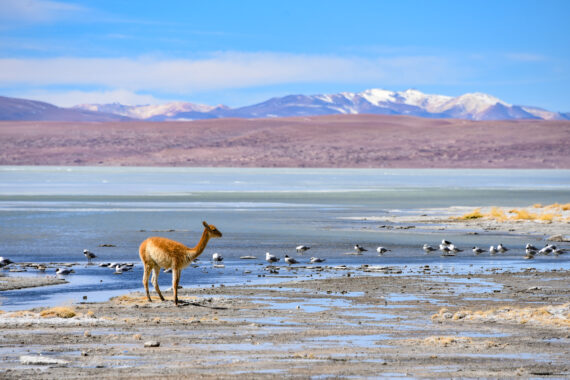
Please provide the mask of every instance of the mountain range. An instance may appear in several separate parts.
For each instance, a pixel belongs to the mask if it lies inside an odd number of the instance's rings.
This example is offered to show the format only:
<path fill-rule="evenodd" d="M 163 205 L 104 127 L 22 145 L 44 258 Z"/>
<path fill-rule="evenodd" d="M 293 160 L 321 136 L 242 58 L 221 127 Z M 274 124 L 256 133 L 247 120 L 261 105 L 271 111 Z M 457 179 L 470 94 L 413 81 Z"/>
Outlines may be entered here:
<path fill-rule="evenodd" d="M 104 104 L 83 104 L 68 108 L 61 108 L 47 103 L 23 99 L 0 97 L 0 120 L 45 120 L 68 121 L 124 121 L 128 120 L 165 121 L 193 120 L 223 118 L 265 118 L 345 114 L 369 114 L 404 115 L 428 118 L 448 118 L 472 120 L 514 120 L 525 119 L 548 120 L 570 120 L 570 113 L 553 112 L 536 107 L 512 105 L 490 95 L 482 93 L 470 93 L 455 97 L 428 94 L 412 89 L 397 92 L 380 89 L 370 89 L 358 93 L 344 92 L 336 94 L 312 95 L 291 95 L 273 98 L 257 104 L 236 108 L 220 105 L 216 106 L 179 102 L 155 105 L 123 105 L 118 103 Z"/>

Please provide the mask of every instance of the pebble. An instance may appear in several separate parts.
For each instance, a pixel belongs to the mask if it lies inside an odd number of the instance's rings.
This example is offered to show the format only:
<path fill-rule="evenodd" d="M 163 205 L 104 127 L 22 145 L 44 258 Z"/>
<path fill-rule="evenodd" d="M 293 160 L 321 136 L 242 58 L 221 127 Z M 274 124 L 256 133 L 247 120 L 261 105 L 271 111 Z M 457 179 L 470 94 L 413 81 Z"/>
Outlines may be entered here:
<path fill-rule="evenodd" d="M 148 341 L 144 343 L 144 347 L 158 347 L 160 346 L 160 342 L 156 341 Z"/>

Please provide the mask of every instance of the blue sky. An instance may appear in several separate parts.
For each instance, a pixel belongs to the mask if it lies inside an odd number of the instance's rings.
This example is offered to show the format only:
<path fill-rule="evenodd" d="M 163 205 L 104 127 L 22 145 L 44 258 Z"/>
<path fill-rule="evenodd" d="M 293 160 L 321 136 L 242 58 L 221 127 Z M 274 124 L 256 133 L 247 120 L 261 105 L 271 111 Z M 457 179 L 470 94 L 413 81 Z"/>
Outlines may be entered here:
<path fill-rule="evenodd" d="M 515 1 L 371 0 L 351 1 L 253 1 L 159 1 L 100 0 L 94 1 L 0 0 L 0 95 L 39 99 L 63 106 L 85 103 L 121 102 L 127 104 L 159 103 L 176 100 L 210 104 L 225 104 L 233 107 L 259 102 L 274 96 L 362 91 L 371 87 L 398 91 L 413 88 L 423 92 L 455 96 L 472 92 L 489 93 L 511 104 L 539 106 L 554 111 L 570 112 L 570 0 Z"/>

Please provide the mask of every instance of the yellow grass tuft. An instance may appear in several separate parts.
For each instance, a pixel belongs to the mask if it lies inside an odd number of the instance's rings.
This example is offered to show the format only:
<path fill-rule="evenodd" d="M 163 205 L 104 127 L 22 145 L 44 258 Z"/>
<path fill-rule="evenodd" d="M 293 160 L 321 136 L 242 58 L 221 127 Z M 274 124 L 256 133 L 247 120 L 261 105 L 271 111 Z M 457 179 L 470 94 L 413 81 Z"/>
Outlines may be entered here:
<path fill-rule="evenodd" d="M 72 318 L 76 316 L 76 313 L 74 309 L 70 307 L 52 307 L 54 308 L 47 309 L 40 312 L 40 316 L 44 318 L 52 318 L 56 317 L 63 318 Z"/>
<path fill-rule="evenodd" d="M 424 339 L 423 343 L 427 345 L 439 345 L 445 347 L 456 344 L 472 344 L 472 339 L 468 337 L 450 336 L 432 336 Z"/>
<path fill-rule="evenodd" d="M 555 221 L 567 222 L 569 219 L 567 214 L 562 214 L 566 211 L 570 210 L 570 203 L 561 205 L 562 204 L 555 203 L 547 206 L 544 206 L 537 204 L 524 208 L 519 208 L 509 209 L 506 213 L 501 207 L 491 207 L 487 213 L 481 211 L 481 208 L 477 208 L 470 212 L 458 217 L 453 217 L 450 219 L 462 220 L 487 219 L 499 222 L 514 221 L 533 221 L 551 223 Z M 532 212 L 529 210 L 537 210 L 537 212 Z"/>
<path fill-rule="evenodd" d="M 492 219 L 499 221 L 506 221 L 508 218 L 504 211 L 500 208 L 496 207 L 492 207 L 488 215 L 487 216 Z"/>
<path fill-rule="evenodd" d="M 514 214 L 510 219 L 515 220 L 535 220 L 539 218 L 538 214 L 531 213 L 528 211 L 524 209 L 514 209 L 509 211 L 509 213 Z"/>
<path fill-rule="evenodd" d="M 458 219 L 463 220 L 467 220 L 483 218 L 485 216 L 481 213 L 481 209 L 479 208 L 478 208 L 473 211 L 469 213 L 467 213 L 457 218 Z"/>

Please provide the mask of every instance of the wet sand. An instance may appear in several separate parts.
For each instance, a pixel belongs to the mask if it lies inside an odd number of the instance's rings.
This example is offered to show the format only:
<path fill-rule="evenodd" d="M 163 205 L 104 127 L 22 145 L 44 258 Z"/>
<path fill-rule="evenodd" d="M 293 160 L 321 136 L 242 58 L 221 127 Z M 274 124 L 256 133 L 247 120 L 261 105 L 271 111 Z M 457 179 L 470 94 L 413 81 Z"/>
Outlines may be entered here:
<path fill-rule="evenodd" d="M 277 285 L 226 286 L 181 290 L 183 305 L 176 308 L 170 300 L 147 303 L 142 293 L 127 294 L 104 303 L 84 303 L 70 307 L 75 314 L 72 318 L 40 317 L 42 309 L 0 314 L 2 367 L 0 377 L 18 379 L 69 378 L 178 377 L 228 378 L 237 376 L 263 378 L 324 376 L 451 377 L 566 377 L 570 375 L 570 367 L 567 360 L 570 349 L 570 273 L 564 270 L 540 273 L 530 267 L 521 273 L 497 273 L 498 268 L 466 276 L 439 273 L 437 269 L 426 267 L 411 275 L 398 275 L 398 268 L 378 267 L 343 268 L 321 267 L 315 269 L 315 278 L 321 270 L 334 273 L 332 278 L 294 281 L 295 269 L 280 268 L 285 282 Z M 34 364 L 40 354 L 58 364 Z M 144 347 L 152 341 L 159 343 L 159 347 Z M 171 299 L 171 292 L 164 292 L 166 297 Z"/>

